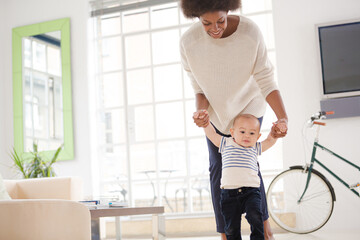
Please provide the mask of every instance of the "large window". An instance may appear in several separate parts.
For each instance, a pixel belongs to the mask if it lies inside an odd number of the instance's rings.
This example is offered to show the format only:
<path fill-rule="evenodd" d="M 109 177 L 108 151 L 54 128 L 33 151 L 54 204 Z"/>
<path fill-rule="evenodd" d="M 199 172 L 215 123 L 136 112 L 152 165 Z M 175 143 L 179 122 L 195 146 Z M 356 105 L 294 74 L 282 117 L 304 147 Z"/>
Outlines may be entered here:
<path fill-rule="evenodd" d="M 100 186 L 100 196 L 117 198 L 134 206 L 164 205 L 167 213 L 213 212 L 209 190 L 208 153 L 205 139 L 202 129 L 196 128 L 191 116 L 195 109 L 194 94 L 186 75 L 182 69 L 179 52 L 179 40 L 181 35 L 193 23 L 183 17 L 177 1 L 165 4 L 132 9 L 94 17 L 96 66 L 97 130 L 98 157 L 97 161 Z M 251 18 L 260 26 L 269 49 L 270 58 L 275 66 L 275 57 L 272 24 L 271 1 L 247 0 L 243 2 L 243 14 Z M 276 147 L 262 156 L 260 160 L 264 181 L 276 170 L 282 168 L 281 143 L 277 143 Z M 263 135 L 267 134 L 275 118 L 270 110 L 265 117 Z"/>

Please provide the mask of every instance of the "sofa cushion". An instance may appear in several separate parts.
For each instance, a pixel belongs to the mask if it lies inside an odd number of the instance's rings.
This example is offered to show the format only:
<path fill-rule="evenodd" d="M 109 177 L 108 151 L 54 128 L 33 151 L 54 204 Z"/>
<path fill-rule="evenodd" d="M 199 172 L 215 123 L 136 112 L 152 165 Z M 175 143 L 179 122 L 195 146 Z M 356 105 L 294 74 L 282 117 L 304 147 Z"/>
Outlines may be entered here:
<path fill-rule="evenodd" d="M 4 180 L 7 190 L 12 199 L 57 199 L 76 200 L 82 200 L 83 191 L 82 193 L 82 181 L 80 177 L 76 177 L 52 177 L 48 178 L 28 179 Z"/>
<path fill-rule="evenodd" d="M 0 239 L 3 240 L 60 240 L 91 240 L 91 219 L 90 212 L 86 206 L 75 201 L 63 200 L 52 200 L 54 199 L 40 200 L 29 199 L 21 200 L 16 199 L 14 200 L 0 201 Z"/>
<path fill-rule="evenodd" d="M 7 191 L 1 175 L 0 173 L 0 200 L 9 200 L 11 199 Z"/>

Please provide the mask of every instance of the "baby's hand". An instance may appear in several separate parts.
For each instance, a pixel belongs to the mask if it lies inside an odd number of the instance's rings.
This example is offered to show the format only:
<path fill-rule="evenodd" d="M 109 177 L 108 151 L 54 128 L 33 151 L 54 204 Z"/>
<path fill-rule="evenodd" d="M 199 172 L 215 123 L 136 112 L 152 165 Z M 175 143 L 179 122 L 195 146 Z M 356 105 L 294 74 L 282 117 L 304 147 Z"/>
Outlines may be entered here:
<path fill-rule="evenodd" d="M 274 138 L 278 138 L 286 136 L 288 128 L 287 124 L 287 120 L 285 119 L 281 119 L 274 123 L 273 122 L 273 126 L 271 130 L 271 134 Z"/>
<path fill-rule="evenodd" d="M 287 130 L 287 124 L 283 122 L 280 122 L 276 124 L 276 127 L 283 133 L 285 133 Z"/>
<path fill-rule="evenodd" d="M 207 111 L 208 110 L 199 110 L 196 112 L 194 112 L 193 117 L 193 119 L 195 123 L 198 127 L 206 127 L 209 123 L 209 115 Z"/>

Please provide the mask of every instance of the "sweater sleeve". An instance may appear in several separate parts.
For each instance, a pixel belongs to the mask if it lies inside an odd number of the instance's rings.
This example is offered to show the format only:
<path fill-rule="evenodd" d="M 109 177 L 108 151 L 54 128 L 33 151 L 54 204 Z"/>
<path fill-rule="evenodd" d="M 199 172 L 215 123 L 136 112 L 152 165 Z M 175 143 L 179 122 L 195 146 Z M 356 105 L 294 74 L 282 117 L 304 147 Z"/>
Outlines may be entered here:
<path fill-rule="evenodd" d="M 256 81 L 261 91 L 263 96 L 266 98 L 268 94 L 275 90 L 278 90 L 278 87 L 274 79 L 274 68 L 269 59 L 268 59 L 266 46 L 262 35 L 259 29 L 257 27 L 258 44 L 257 53 L 254 66 L 253 73 L 254 80 Z"/>
<path fill-rule="evenodd" d="M 189 78 L 195 94 L 202 93 L 203 95 L 203 91 L 197 82 L 194 76 L 188 63 L 188 60 L 183 42 L 183 41 L 181 38 L 180 45 L 181 60 L 184 71 L 185 71 Z"/>

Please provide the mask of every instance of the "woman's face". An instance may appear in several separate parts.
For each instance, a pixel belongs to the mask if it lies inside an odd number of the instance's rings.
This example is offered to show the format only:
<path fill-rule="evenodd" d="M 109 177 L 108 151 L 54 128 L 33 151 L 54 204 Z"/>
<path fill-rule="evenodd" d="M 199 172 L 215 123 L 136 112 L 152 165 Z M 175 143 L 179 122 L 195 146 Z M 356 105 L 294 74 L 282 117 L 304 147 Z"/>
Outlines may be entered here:
<path fill-rule="evenodd" d="M 217 11 L 213 12 L 207 12 L 200 16 L 200 20 L 204 28 L 208 35 L 215 39 L 221 38 L 227 26 L 227 11 Z"/>

